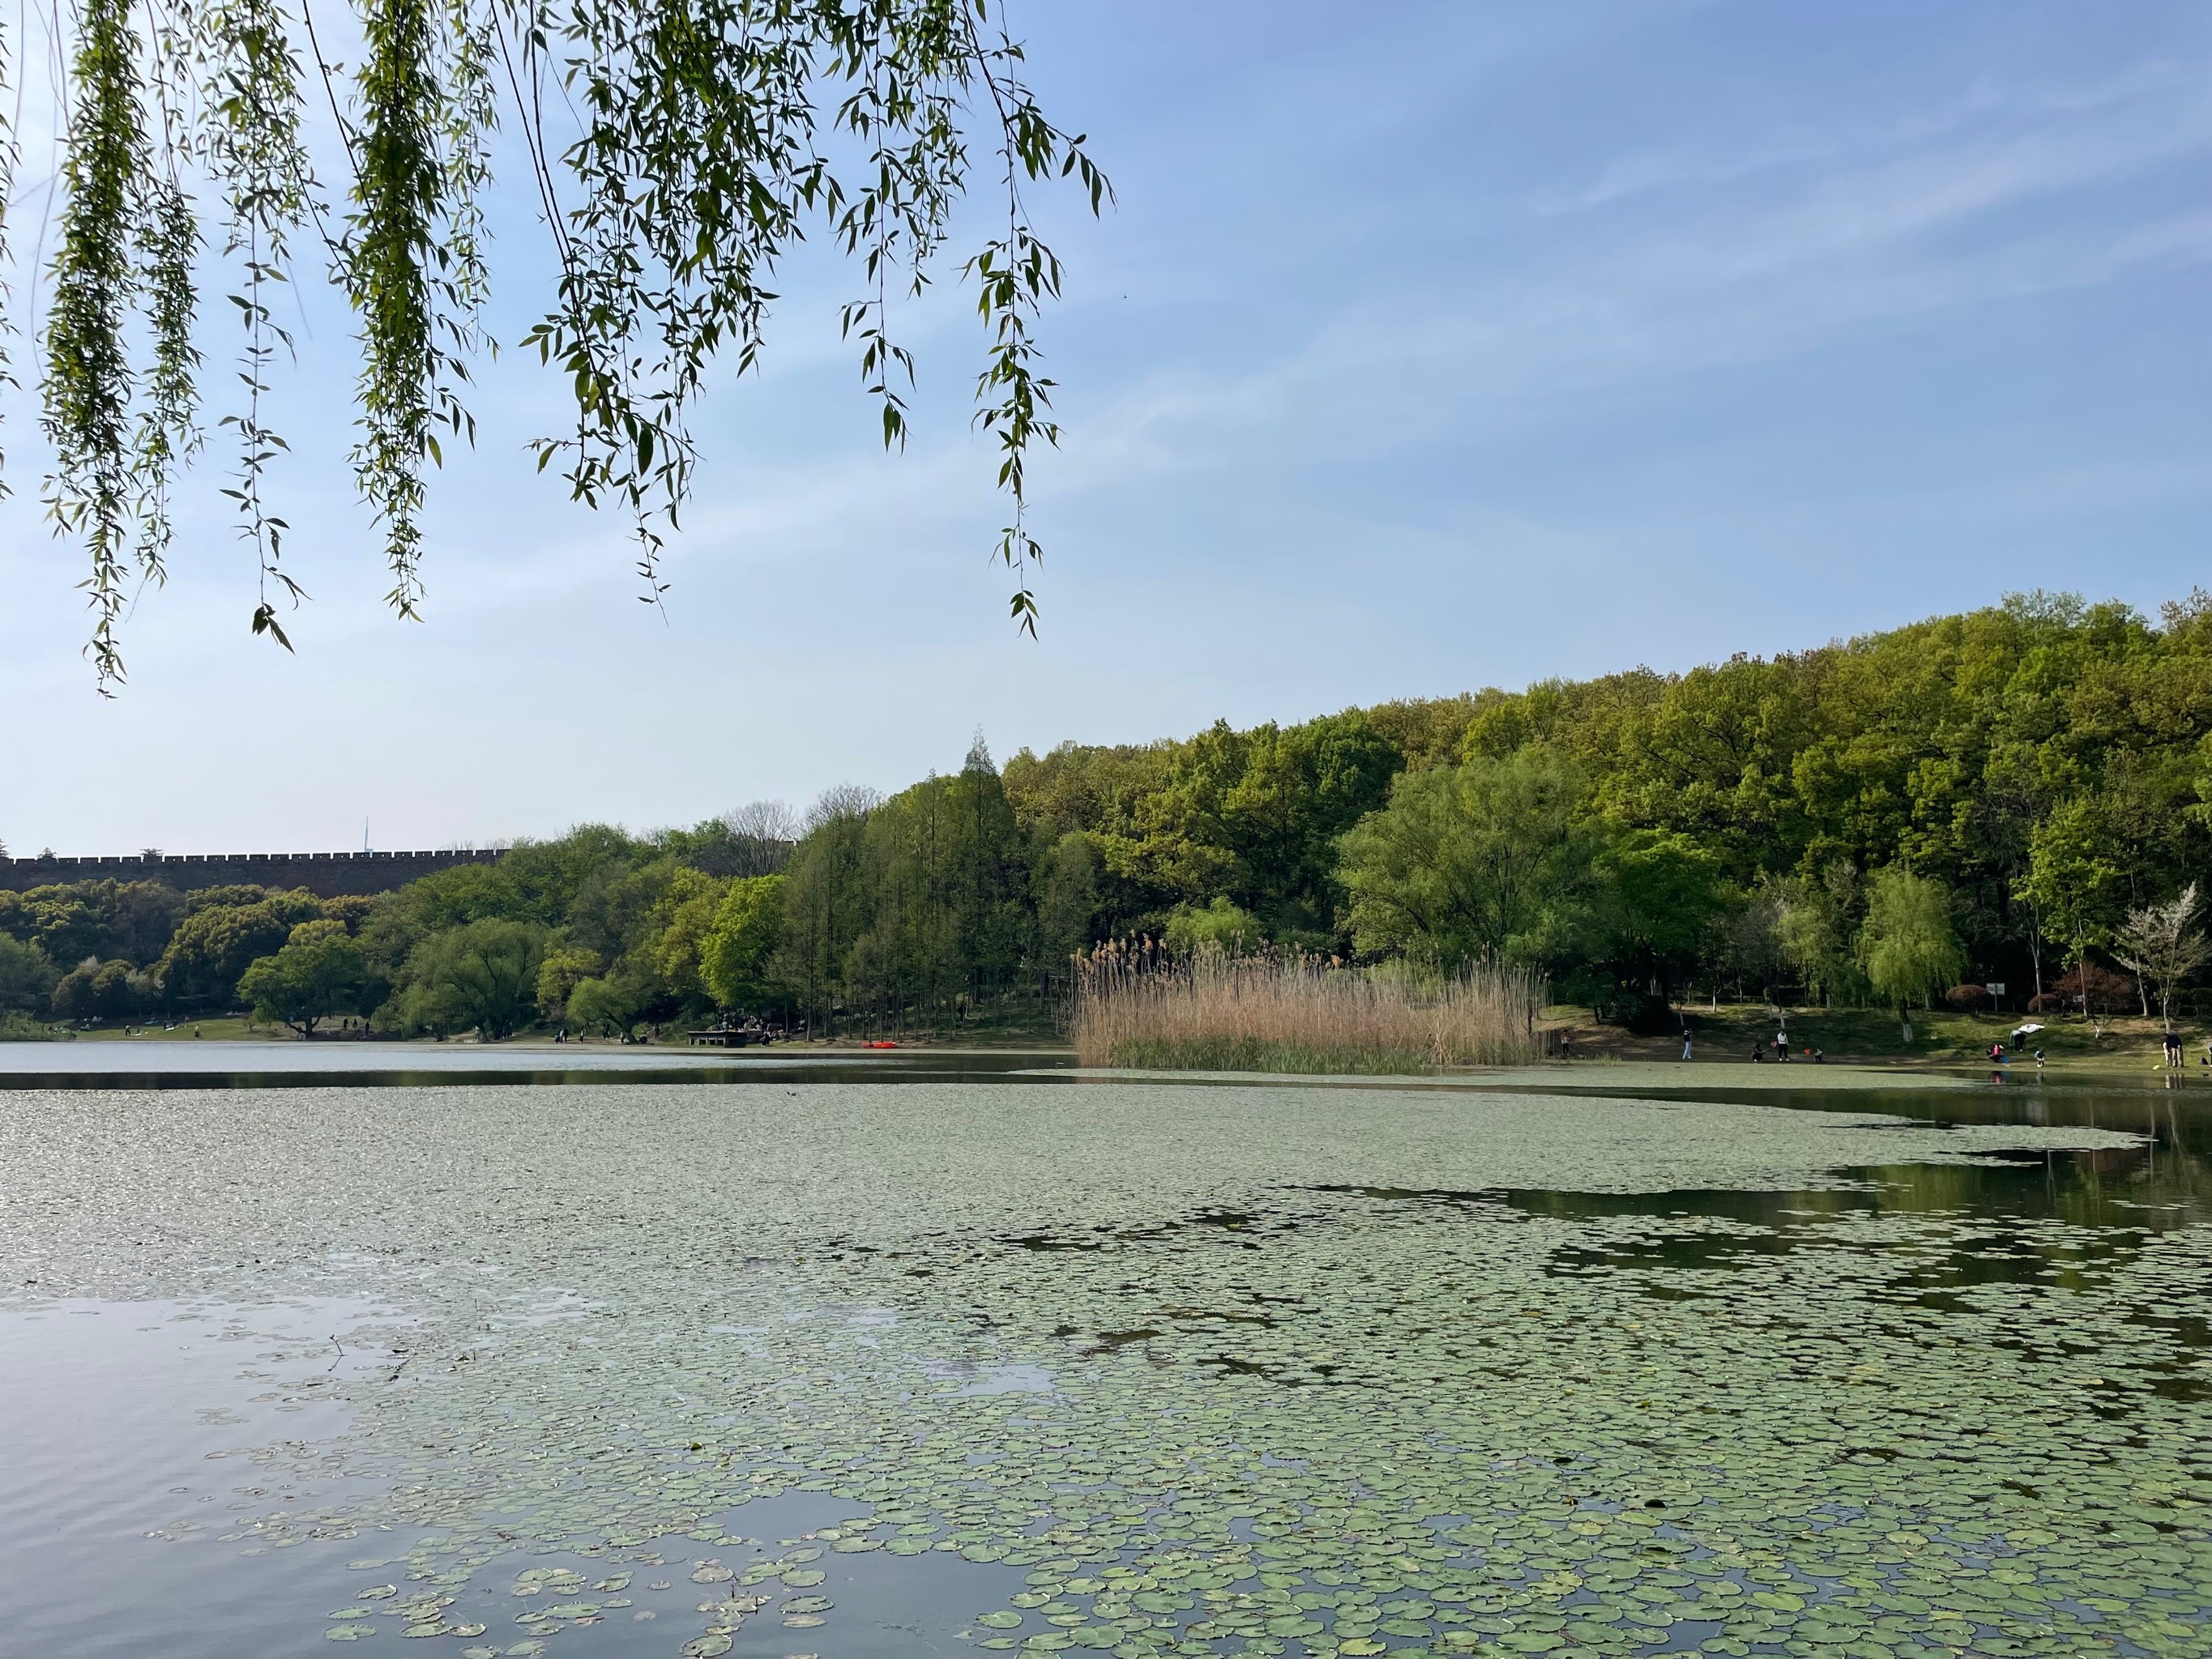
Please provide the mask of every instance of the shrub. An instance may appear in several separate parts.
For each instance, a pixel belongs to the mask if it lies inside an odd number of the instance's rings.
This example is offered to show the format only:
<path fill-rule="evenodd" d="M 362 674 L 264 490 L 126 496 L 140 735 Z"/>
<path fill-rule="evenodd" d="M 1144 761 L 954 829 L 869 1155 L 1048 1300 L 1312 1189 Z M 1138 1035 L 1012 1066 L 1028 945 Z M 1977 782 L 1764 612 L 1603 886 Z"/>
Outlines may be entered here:
<path fill-rule="evenodd" d="M 1165 943 L 1178 955 L 1189 955 L 1210 945 L 1231 956 L 1245 955 L 1262 946 L 1261 929 L 1256 918 L 1224 896 L 1217 896 L 1205 908 L 1179 903 L 1170 915 L 1164 932 Z"/>
<path fill-rule="evenodd" d="M 2094 963 L 2083 963 L 2056 980 L 2045 992 L 2031 1000 L 2031 1012 L 2076 1012 L 2089 1015 L 2124 1012 L 2140 1006 L 2136 984 L 2126 976 Z"/>

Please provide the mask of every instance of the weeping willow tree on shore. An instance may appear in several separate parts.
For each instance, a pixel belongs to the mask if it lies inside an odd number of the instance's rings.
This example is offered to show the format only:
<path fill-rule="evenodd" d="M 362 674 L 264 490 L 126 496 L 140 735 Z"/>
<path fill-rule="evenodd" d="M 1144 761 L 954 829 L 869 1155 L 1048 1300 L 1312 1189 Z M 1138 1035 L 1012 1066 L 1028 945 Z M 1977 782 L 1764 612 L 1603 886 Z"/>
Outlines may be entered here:
<path fill-rule="evenodd" d="M 48 51 L 62 66 L 58 170 L 38 354 L 43 428 L 55 454 L 44 498 L 57 530 L 83 545 L 93 624 L 88 652 L 104 690 L 124 678 L 118 629 L 134 588 L 166 579 L 173 479 L 204 439 L 198 276 L 212 246 L 233 280 L 222 307 L 239 320 L 236 394 L 215 418 L 231 452 L 228 495 L 263 578 L 252 629 L 287 646 L 278 606 L 304 598 L 282 562 L 285 525 L 264 507 L 264 480 L 287 446 L 263 417 L 270 377 L 290 343 L 275 303 L 283 284 L 324 276 L 356 315 L 361 356 L 351 462 L 361 495 L 381 532 L 397 613 L 420 614 L 425 467 L 475 431 L 465 395 L 494 273 L 483 209 L 495 181 L 495 136 L 512 137 L 545 227 L 555 276 L 548 309 L 519 343 L 557 371 L 574 393 L 574 425 L 536 441 L 541 469 L 557 467 L 575 499 L 631 516 L 644 600 L 660 599 L 659 555 L 696 476 L 690 410 L 718 366 L 739 374 L 757 364 L 779 258 L 811 228 L 824 231 L 854 264 L 854 292 L 840 315 L 889 447 L 903 443 L 914 360 L 892 331 L 893 298 L 919 292 L 944 258 L 954 209 L 980 172 L 990 191 L 989 229 L 960 257 L 986 329 L 975 419 L 994 438 L 1008 514 L 995 550 L 1013 574 L 1012 619 L 1034 630 L 1036 543 L 1025 520 L 1027 458 L 1057 436 L 1034 325 L 1060 285 L 1060 264 L 1032 228 L 1023 191 L 1035 180 L 1072 177 L 1097 213 L 1110 192 L 1080 137 L 1053 125 L 1021 79 L 1022 50 L 994 0 L 357 0 L 349 22 L 301 0 L 90 0 L 47 14 L 48 41 L 0 40 L 9 86 Z M 22 134 L 0 132 L 0 198 L 11 198 Z M 329 55 L 341 28 L 355 36 L 350 65 Z M 337 137 L 323 149 L 313 139 L 325 106 Z"/>

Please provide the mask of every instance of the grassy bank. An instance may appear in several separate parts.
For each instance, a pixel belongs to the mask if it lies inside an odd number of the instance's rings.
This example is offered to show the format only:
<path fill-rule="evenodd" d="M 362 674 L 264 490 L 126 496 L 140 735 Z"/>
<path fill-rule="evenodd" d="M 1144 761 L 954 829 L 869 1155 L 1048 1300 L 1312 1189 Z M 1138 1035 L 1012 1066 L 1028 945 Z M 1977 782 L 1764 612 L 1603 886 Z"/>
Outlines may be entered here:
<path fill-rule="evenodd" d="M 1176 959 L 1157 951 L 1107 946 L 1085 960 L 1078 974 L 1073 1034 L 1079 1060 L 1090 1066 L 1181 1070 L 1411 1074 L 1451 1066 L 1522 1064 L 1544 1057 L 1548 1034 L 1538 1022 L 1541 982 L 1530 975 L 1486 968 L 1440 981 L 1345 967 L 1308 957 L 1232 958 L 1212 950 Z"/>
<path fill-rule="evenodd" d="M 2033 1017 L 2046 1028 L 2024 1040 L 2016 1051 L 2022 1059 L 2040 1047 L 2052 1066 L 2125 1070 L 2161 1064 L 2160 1022 L 2136 1017 L 2103 1019 L 2100 1030 L 2078 1017 L 1914 1010 L 1911 1038 L 1906 1041 L 1893 1011 L 1857 1009 L 1793 1009 L 1782 1017 L 1765 1005 L 1724 1003 L 1717 1010 L 1700 1003 L 1686 1006 L 1698 1060 L 1747 1060 L 1755 1040 L 1771 1049 L 1778 1030 L 1785 1027 L 1799 1059 L 1807 1046 L 1818 1047 L 1829 1060 L 1972 1064 L 1984 1060 L 1992 1042 L 2002 1042 L 2013 1053 L 2012 1030 Z M 1570 1053 L 1583 1058 L 1673 1059 L 1681 1052 L 1679 1035 L 1638 1037 L 1616 1026 L 1596 1025 L 1587 1009 L 1556 1006 L 1545 1017 L 1564 1031 Z M 2180 1024 L 2193 1071 L 2208 1034 L 2200 1022 Z"/>

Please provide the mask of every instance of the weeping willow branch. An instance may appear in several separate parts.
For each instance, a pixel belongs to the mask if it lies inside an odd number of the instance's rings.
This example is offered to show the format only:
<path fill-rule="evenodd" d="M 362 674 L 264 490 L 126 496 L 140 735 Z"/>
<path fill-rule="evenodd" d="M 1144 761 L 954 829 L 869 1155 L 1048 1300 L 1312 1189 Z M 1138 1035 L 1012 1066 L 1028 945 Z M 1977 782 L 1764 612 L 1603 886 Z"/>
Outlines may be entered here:
<path fill-rule="evenodd" d="M 1048 176 L 1057 160 L 1063 175 L 1079 172 L 1095 213 L 1111 187 L 1081 149 L 1082 137 L 1066 140 L 1047 120 L 1026 87 L 1009 73 L 1022 58 L 1022 48 L 1002 31 L 994 48 L 975 47 L 975 57 L 1006 137 L 1002 154 L 1006 216 L 1005 233 L 969 261 L 966 270 L 977 280 L 979 312 L 994 336 L 988 367 L 979 377 L 977 425 L 998 436 L 1001 451 L 998 480 L 1014 511 L 1001 532 L 995 556 L 1017 576 L 1009 611 L 1017 625 L 1034 638 L 1038 610 L 1029 574 L 1042 563 L 1042 548 L 1027 531 L 1026 459 L 1037 439 L 1056 447 L 1060 428 L 1049 415 L 1053 381 L 1036 372 L 1041 358 L 1032 328 L 1044 301 L 1059 297 L 1062 277 L 1060 263 L 1028 223 L 1021 182 Z"/>
<path fill-rule="evenodd" d="M 70 78 L 74 97 L 65 135 L 60 240 L 52 271 L 53 298 L 46 328 L 45 427 L 56 454 L 47 495 L 49 514 L 62 532 L 82 537 L 92 568 L 87 580 L 95 623 L 88 648 L 103 691 L 124 677 L 114 629 L 126 601 L 125 588 L 138 474 L 129 425 L 137 380 L 124 334 L 138 295 L 131 250 L 137 191 L 148 164 L 137 64 L 125 0 L 87 0 Z"/>
<path fill-rule="evenodd" d="M 522 340 L 562 375 L 574 401 L 568 432 L 535 442 L 541 471 L 557 467 L 574 500 L 630 517 L 646 599 L 659 602 L 663 553 L 697 475 L 690 412 L 710 383 L 758 367 L 781 257 L 815 224 L 859 267 L 862 293 L 840 311 L 886 447 L 906 442 L 915 358 L 893 336 L 892 297 L 923 292 L 970 177 L 970 131 L 988 131 L 1006 202 L 1005 226 L 963 264 L 988 332 L 976 421 L 998 443 L 998 483 L 1012 507 L 996 552 L 1016 574 L 1013 619 L 1035 632 L 1027 457 L 1058 437 L 1034 325 L 1061 284 L 1060 264 L 1032 228 L 1024 183 L 1073 176 L 1095 214 L 1112 193 L 1081 140 L 1054 127 L 1016 73 L 1022 54 L 992 0 L 357 0 L 358 60 L 349 72 L 325 55 L 303 0 L 86 0 L 70 32 L 58 246 L 43 335 L 43 424 L 57 457 L 46 493 L 50 517 L 88 553 L 94 668 L 104 691 L 123 678 L 118 631 L 133 581 L 161 580 L 171 542 L 167 487 L 197 444 L 196 282 L 209 236 L 194 188 L 209 187 L 241 331 L 239 404 L 221 416 L 237 442 L 232 499 L 261 580 L 252 629 L 289 646 L 273 601 L 304 598 L 281 565 L 285 525 L 266 510 L 266 474 L 287 447 L 261 415 L 276 356 L 292 346 L 266 296 L 295 280 L 294 239 L 313 224 L 358 329 L 355 480 L 381 536 L 398 615 L 422 614 L 425 473 L 476 428 L 464 398 L 472 361 L 494 347 L 480 323 L 492 276 L 482 204 L 495 185 L 493 137 L 511 123 L 553 250 L 552 304 Z M 340 212 L 325 204 L 305 133 L 303 87 L 312 71 L 331 99 Z M 12 161 L 15 135 L 0 131 L 0 170 Z M 0 36 L 0 72 L 22 46 Z"/>
<path fill-rule="evenodd" d="M 227 228 L 225 252 L 240 262 L 242 287 L 229 295 L 245 336 L 237 362 L 246 399 L 241 409 L 222 417 L 237 442 L 235 483 L 222 491 L 239 510 L 240 536 L 253 551 L 258 582 L 252 630 L 291 649 L 270 597 L 273 587 L 296 605 L 304 593 L 280 564 L 286 523 L 266 510 L 264 491 L 267 469 L 289 446 L 261 417 L 270 367 L 277 349 L 291 349 L 291 336 L 274 321 L 264 295 L 269 286 L 289 280 L 290 235 L 307 222 L 316 199 L 312 165 L 302 138 L 302 64 L 285 37 L 283 15 L 270 0 L 229 0 L 204 12 L 207 39 L 204 99 L 211 118 L 204 154 L 222 194 Z"/>
<path fill-rule="evenodd" d="M 360 491 L 386 529 L 387 558 L 395 580 L 387 600 L 404 618 L 418 616 L 422 463 L 435 448 L 432 415 L 440 404 L 444 356 L 438 345 L 432 264 L 441 252 L 434 239 L 447 179 L 436 147 L 445 111 L 433 57 L 436 30 L 430 0 L 389 0 L 364 16 L 366 58 L 358 77 L 362 112 L 353 213 L 339 262 L 350 300 L 361 317 L 363 361 L 357 389 L 362 435 L 352 456 Z"/>
<path fill-rule="evenodd" d="M 138 410 L 134 463 L 142 495 L 137 559 L 146 578 L 158 584 L 166 581 L 166 556 L 173 535 L 168 509 L 170 482 L 175 467 L 198 450 L 200 440 L 196 422 L 201 356 L 192 337 L 198 307 L 196 267 L 204 245 L 198 215 L 183 182 L 193 51 L 185 15 L 161 9 L 155 0 L 148 87 L 158 116 L 158 151 L 149 157 L 149 174 L 140 183 L 139 279 L 150 339 L 143 398 Z"/>
<path fill-rule="evenodd" d="M 165 557 L 173 536 L 168 510 L 168 485 L 174 466 L 198 449 L 199 439 L 195 422 L 201 356 L 193 342 L 192 329 L 197 313 L 195 264 L 202 246 L 199 223 L 189 198 L 174 181 L 164 181 L 155 187 L 147 216 L 141 275 L 152 343 L 143 398 L 138 416 L 133 468 L 141 482 L 142 504 L 137 557 L 144 575 L 159 583 L 166 580 Z"/>
<path fill-rule="evenodd" d="M 15 65 L 3 22 L 0 22 L 0 388 L 13 389 L 18 386 L 11 349 L 14 334 L 10 307 L 13 289 L 6 276 L 10 254 L 3 205 L 14 200 L 20 145 L 12 115 L 7 106 L 7 94 L 14 89 Z M 4 449 L 0 449 L 0 499 L 9 494 L 4 467 Z"/>

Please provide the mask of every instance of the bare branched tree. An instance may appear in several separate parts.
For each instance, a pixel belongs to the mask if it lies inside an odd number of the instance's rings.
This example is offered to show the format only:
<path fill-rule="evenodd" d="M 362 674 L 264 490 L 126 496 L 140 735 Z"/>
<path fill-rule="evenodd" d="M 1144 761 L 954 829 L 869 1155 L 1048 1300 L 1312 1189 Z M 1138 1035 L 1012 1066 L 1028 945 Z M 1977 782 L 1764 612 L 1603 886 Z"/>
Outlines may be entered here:
<path fill-rule="evenodd" d="M 793 848 L 803 832 L 802 822 L 788 804 L 781 800 L 755 800 L 724 815 L 720 822 L 731 837 L 737 867 L 729 872 L 743 878 L 779 873 L 788 861 Z"/>
<path fill-rule="evenodd" d="M 2172 1031 L 2172 1000 L 2175 989 L 2212 954 L 2212 948 L 2192 921 L 2198 897 L 2197 885 L 2192 882 L 2179 896 L 2166 904 L 2148 906 L 2132 911 L 2116 935 L 2114 954 L 2120 962 L 2156 988 L 2165 1030 Z"/>
<path fill-rule="evenodd" d="M 810 832 L 836 820 L 865 818 L 884 802 L 881 792 L 866 785 L 838 785 L 825 791 L 808 810 L 803 822 L 805 830 Z"/>

